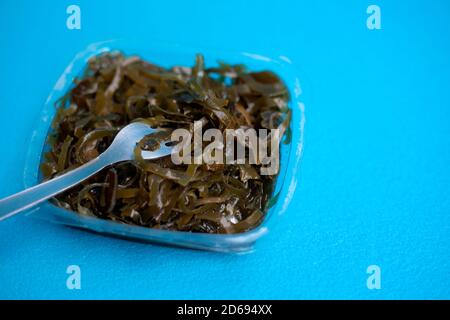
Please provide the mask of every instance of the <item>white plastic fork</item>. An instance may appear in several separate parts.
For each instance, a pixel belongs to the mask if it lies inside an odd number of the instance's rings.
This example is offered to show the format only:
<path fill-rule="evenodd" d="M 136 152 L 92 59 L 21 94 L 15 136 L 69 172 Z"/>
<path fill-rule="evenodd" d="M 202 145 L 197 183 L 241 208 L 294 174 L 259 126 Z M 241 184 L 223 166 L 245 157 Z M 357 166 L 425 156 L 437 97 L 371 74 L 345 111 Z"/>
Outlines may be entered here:
<path fill-rule="evenodd" d="M 111 145 L 104 152 L 94 159 L 73 170 L 67 172 L 52 179 L 0 200 L 0 221 L 4 220 L 14 215 L 32 207 L 66 190 L 83 181 L 107 166 L 119 162 L 134 159 L 134 149 L 137 143 L 145 136 L 158 131 L 143 123 L 137 122 L 128 125 L 119 131 Z M 145 159 L 154 159 L 169 155 L 174 147 L 166 144 L 170 141 L 165 141 L 160 144 L 159 150 L 151 151 L 142 150 L 142 157 Z"/>

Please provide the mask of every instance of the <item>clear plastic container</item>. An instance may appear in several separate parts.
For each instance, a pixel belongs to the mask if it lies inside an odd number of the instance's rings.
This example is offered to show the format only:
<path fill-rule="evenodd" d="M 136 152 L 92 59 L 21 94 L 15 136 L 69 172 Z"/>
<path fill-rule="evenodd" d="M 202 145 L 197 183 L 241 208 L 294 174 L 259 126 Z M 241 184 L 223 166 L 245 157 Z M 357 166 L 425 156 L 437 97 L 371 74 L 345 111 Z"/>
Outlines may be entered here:
<path fill-rule="evenodd" d="M 237 234 L 207 234 L 187 232 L 161 230 L 125 224 L 82 215 L 59 207 L 48 201 L 31 211 L 29 215 L 47 220 L 56 223 L 90 230 L 96 232 L 136 240 L 197 249 L 226 252 L 241 252 L 250 250 L 257 239 L 268 232 L 271 224 L 275 222 L 277 216 L 282 215 L 287 209 L 297 184 L 299 163 L 303 145 L 304 107 L 300 100 L 301 91 L 299 79 L 296 74 L 296 70 L 292 62 L 285 56 L 270 58 L 262 55 L 243 52 L 230 52 L 200 48 L 189 48 L 185 46 L 150 41 L 115 40 L 91 44 L 85 50 L 77 54 L 67 67 L 56 83 L 44 106 L 37 126 L 33 132 L 26 162 L 24 181 L 27 188 L 37 184 L 41 178 L 39 167 L 41 162 L 46 139 L 56 109 L 54 105 L 56 100 L 62 96 L 73 84 L 74 78 L 82 73 L 85 67 L 88 59 L 103 52 L 119 50 L 128 55 L 137 55 L 150 62 L 168 67 L 175 65 L 192 65 L 197 53 L 203 53 L 207 65 L 211 66 L 220 61 L 245 64 L 251 71 L 270 70 L 278 74 L 286 84 L 291 94 L 290 108 L 292 109 L 292 120 L 291 124 L 292 134 L 291 143 L 281 145 L 280 173 L 272 196 L 274 204 L 268 211 L 262 223 L 257 227 L 249 231 Z"/>

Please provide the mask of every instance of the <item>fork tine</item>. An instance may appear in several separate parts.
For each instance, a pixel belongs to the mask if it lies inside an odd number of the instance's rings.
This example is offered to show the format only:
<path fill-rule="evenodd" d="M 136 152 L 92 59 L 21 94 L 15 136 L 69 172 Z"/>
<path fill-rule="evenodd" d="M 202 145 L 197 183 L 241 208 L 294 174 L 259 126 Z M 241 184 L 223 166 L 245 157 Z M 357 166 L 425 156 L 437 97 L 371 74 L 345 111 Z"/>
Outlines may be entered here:
<path fill-rule="evenodd" d="M 142 150 L 141 153 L 143 158 L 147 160 L 163 157 L 171 154 L 172 150 L 173 150 L 173 146 L 166 146 L 164 141 L 160 144 L 160 148 L 159 149 L 154 151 Z"/>

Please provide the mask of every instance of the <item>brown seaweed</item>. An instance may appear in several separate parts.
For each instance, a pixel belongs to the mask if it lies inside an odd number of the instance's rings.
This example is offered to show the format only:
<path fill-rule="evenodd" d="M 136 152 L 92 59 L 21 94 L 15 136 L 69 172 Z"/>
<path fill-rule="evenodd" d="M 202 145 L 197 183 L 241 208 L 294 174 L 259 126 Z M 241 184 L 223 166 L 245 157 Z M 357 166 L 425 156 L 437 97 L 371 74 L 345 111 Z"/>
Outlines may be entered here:
<path fill-rule="evenodd" d="M 290 112 L 288 106 L 289 95 L 286 87 L 277 75 L 269 71 L 250 72 L 242 65 L 232 65 L 221 63 L 216 67 L 206 69 L 203 56 L 197 54 L 195 66 L 165 68 L 146 62 L 135 56 L 127 57 L 120 53 L 106 53 L 90 59 L 82 78 L 76 80 L 72 89 L 58 101 L 58 110 L 53 123 L 53 130 L 48 139 L 50 149 L 40 167 L 46 180 L 60 173 L 74 168 L 96 157 L 107 148 L 121 128 L 133 121 L 144 121 L 154 127 L 169 129 L 184 128 L 191 130 L 194 121 L 201 120 L 205 128 L 216 128 L 221 130 L 243 128 L 268 129 L 279 128 L 284 132 L 289 133 Z M 151 161 L 143 160 L 136 147 L 136 160 L 119 163 L 105 169 L 80 184 L 57 196 L 54 200 L 58 205 L 81 214 L 159 229 L 212 233 L 238 233 L 254 228 L 262 221 L 277 177 L 258 175 L 260 165 L 224 164 L 206 164 L 174 165 L 169 157 Z M 154 148 L 155 137 L 140 141 L 138 148 L 150 150 Z"/>

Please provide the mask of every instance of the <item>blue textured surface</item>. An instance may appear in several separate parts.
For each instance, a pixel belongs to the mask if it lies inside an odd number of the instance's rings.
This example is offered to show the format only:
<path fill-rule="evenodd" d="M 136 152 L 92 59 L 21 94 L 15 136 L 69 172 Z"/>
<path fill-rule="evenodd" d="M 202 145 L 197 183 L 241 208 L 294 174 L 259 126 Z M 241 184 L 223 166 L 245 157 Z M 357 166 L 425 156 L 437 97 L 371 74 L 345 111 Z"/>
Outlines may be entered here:
<path fill-rule="evenodd" d="M 0 5 L 1 48 L 0 53 L 0 146 L 2 150 L 0 198 L 23 188 L 24 151 L 48 93 L 74 54 L 93 42 L 135 34 L 145 41 L 169 39 L 174 42 L 213 46 L 277 56 L 286 54 L 300 67 L 306 112 L 305 147 L 296 193 L 288 211 L 268 234 L 258 242 L 253 253 L 242 255 L 228 255 L 155 246 L 104 237 L 20 216 L 0 223 L 0 298 L 369 298 L 450 298 L 449 256 L 450 234 L 450 94 L 449 1 L 375 1 L 269 1 L 186 2 L 162 1 L 123 2 L 77 1 L 82 11 L 82 30 L 72 31 L 65 28 L 66 8 L 71 1 L 46 2 L 2 1 Z M 366 28 L 366 8 L 372 2 L 382 9 L 382 30 L 370 31 Z M 368 290 L 366 286 L 366 267 L 373 264 L 380 265 L 382 272 L 382 290 Z M 82 272 L 82 290 L 66 289 L 66 267 L 72 264 L 80 265 Z"/>

